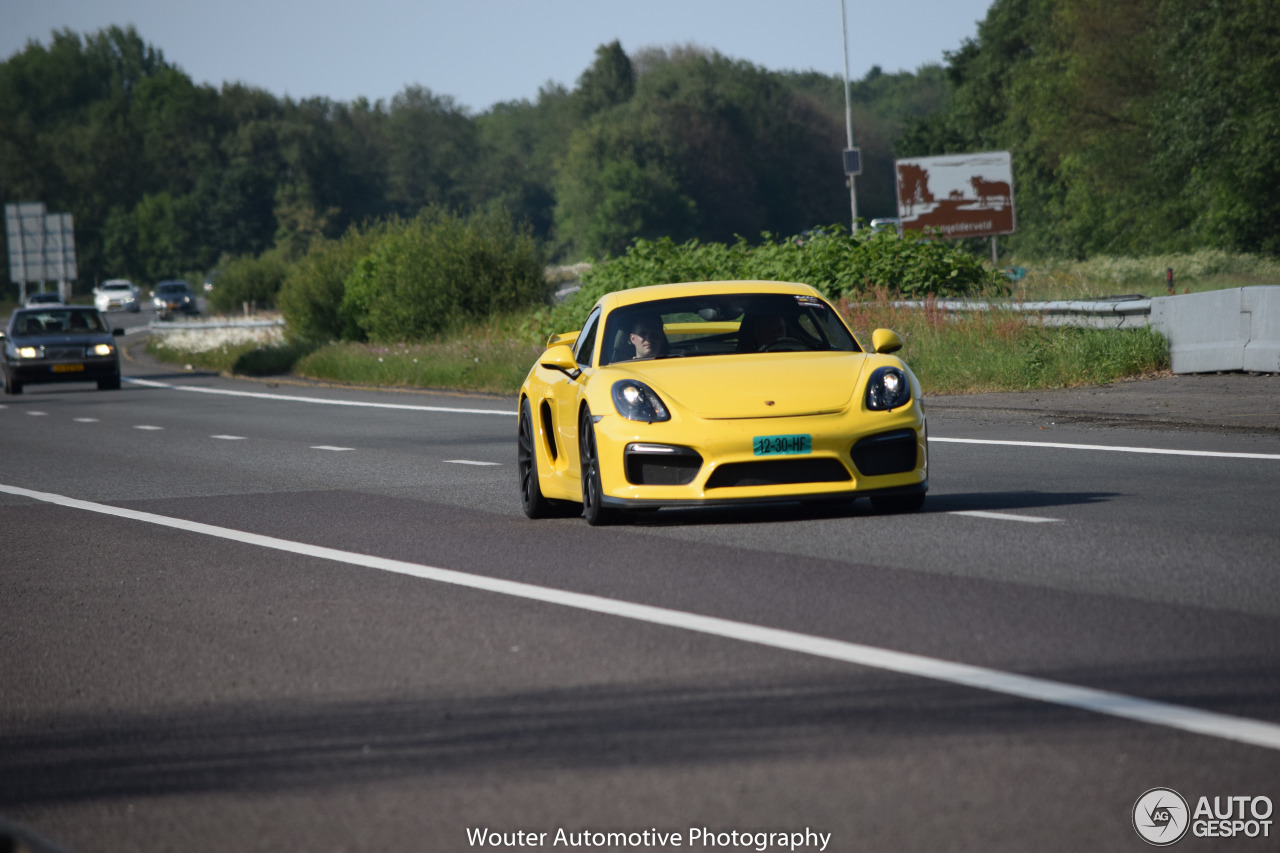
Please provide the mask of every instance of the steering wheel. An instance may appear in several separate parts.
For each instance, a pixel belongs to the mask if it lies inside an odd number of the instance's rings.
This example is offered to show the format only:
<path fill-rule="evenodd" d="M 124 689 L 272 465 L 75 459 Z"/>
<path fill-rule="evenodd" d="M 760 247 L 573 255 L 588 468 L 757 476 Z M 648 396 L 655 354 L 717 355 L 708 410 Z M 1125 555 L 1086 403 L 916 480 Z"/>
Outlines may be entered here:
<path fill-rule="evenodd" d="M 805 344 L 798 339 L 790 337 L 781 337 L 766 343 L 759 347 L 758 352 L 793 351 L 802 351 L 806 349 Z"/>

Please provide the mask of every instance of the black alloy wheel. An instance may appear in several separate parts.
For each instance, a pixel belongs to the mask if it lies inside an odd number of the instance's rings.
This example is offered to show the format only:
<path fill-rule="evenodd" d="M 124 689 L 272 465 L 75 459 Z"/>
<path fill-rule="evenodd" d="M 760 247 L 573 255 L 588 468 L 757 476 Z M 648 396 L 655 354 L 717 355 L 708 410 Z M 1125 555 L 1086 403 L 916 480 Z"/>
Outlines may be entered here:
<path fill-rule="evenodd" d="M 603 496 L 597 449 L 594 433 L 594 424 L 589 410 L 584 409 L 579 430 L 580 465 L 582 484 L 583 514 L 589 525 L 596 526 L 612 523 L 616 517 L 616 512 L 605 508 L 603 504 Z"/>

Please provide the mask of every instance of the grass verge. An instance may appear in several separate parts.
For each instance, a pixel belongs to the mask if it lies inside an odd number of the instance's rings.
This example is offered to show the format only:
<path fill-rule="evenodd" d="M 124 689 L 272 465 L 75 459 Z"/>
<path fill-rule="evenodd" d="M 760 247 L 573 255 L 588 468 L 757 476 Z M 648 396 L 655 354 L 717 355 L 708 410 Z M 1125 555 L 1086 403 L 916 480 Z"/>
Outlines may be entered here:
<path fill-rule="evenodd" d="M 929 302 L 924 309 L 896 309 L 883 293 L 874 303 L 841 304 L 842 312 L 861 343 L 869 342 L 874 328 L 891 328 L 901 336 L 905 346 L 900 354 L 918 376 L 926 394 L 958 394 L 991 391 L 1022 391 L 1101 384 L 1156 373 L 1169 367 L 1168 347 L 1164 338 L 1152 329 L 1091 329 L 1045 326 L 1024 314 L 999 310 L 952 315 Z"/>
<path fill-rule="evenodd" d="M 1109 330 L 1043 327 L 1023 314 L 999 310 L 954 316 L 930 303 L 923 309 L 896 308 L 884 294 L 876 302 L 839 306 L 861 342 L 868 343 L 874 328 L 891 328 L 900 334 L 905 344 L 900 354 L 921 380 L 926 394 L 953 394 L 992 391 L 1019 391 L 1109 383 L 1124 378 L 1152 374 L 1168 368 L 1167 344 L 1159 334 L 1149 329 Z M 519 333 L 519 317 L 509 317 L 454 338 L 416 344 L 336 343 L 314 349 L 284 342 L 228 342 L 198 351 L 153 340 L 148 351 L 160 360 L 242 375 L 291 375 L 314 380 L 397 388 L 432 388 L 514 395 L 543 346 Z"/>

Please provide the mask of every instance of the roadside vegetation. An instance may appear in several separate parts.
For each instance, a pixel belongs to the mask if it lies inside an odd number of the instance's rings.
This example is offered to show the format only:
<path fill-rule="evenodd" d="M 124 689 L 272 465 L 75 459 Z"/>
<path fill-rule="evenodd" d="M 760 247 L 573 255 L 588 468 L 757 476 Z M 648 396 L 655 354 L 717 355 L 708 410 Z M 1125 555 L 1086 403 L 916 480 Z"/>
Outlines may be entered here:
<path fill-rule="evenodd" d="M 1273 4 L 1259 0 L 1228 4 L 1191 0 L 993 0 L 975 38 L 914 72 L 869 71 L 849 89 L 863 169 L 857 180 L 858 211 L 868 218 L 895 215 L 897 158 L 998 150 L 1011 151 L 1018 204 L 1018 233 L 1000 237 L 997 263 L 989 263 L 991 244 L 848 231 L 849 196 L 838 166 L 845 138 L 845 85 L 838 75 L 774 71 L 691 45 L 624 51 L 618 42 L 602 45 L 572 87 L 548 83 L 535 99 L 496 104 L 480 113 L 417 84 L 386 101 L 291 100 L 241 84 L 199 85 L 132 28 L 111 27 L 84 36 L 65 29 L 0 61 L 0 168 L 0 203 L 36 199 L 75 216 L 79 270 L 75 299 L 86 302 L 94 282 L 125 276 L 146 291 L 163 278 L 210 281 L 209 311 L 233 315 L 276 311 L 286 321 L 283 341 L 223 341 L 194 349 L 175 336 L 151 344 L 157 355 L 181 364 L 242 373 L 301 375 L 330 380 L 510 392 L 549 333 L 576 329 L 600 292 L 662 281 L 761 278 L 807 282 L 845 305 L 860 333 L 886 325 L 904 334 L 906 356 L 931 392 L 1040 387 L 1105 381 L 1161 369 L 1158 338 L 1148 332 L 1094 332 L 1042 328 L 1006 311 L 965 317 L 897 309 L 892 302 L 961 296 L 1029 301 L 1165 295 L 1168 268 L 1177 293 L 1280 281 L 1280 133 L 1280 64 L 1276 60 Z M 16 301 L 17 285 L 0 279 L 0 300 Z M 580 287 L 566 299 L 552 297 L 570 279 Z"/>

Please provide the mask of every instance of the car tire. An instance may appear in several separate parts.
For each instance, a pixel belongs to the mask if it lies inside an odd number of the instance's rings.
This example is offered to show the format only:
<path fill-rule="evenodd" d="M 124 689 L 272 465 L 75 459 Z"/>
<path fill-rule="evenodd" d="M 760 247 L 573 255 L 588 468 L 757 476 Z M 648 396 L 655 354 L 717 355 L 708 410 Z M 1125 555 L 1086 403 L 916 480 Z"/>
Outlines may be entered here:
<path fill-rule="evenodd" d="M 594 431 L 594 424 L 589 409 L 584 409 L 580 423 L 579 436 L 580 465 L 582 485 L 583 515 L 589 525 L 596 526 L 611 524 L 617 519 L 617 512 L 603 506 L 603 494 L 598 454 Z"/>
<path fill-rule="evenodd" d="M 544 497 L 541 491 L 538 470 L 536 439 L 530 405 L 527 398 L 522 401 L 520 408 L 517 441 L 517 467 L 520 479 L 522 508 L 528 518 L 537 519 L 566 515 L 566 502 L 558 501 Z"/>
<path fill-rule="evenodd" d="M 5 371 L 3 376 L 4 380 L 4 393 L 7 395 L 16 395 L 22 393 L 22 384 L 12 376 L 9 372 Z"/>
<path fill-rule="evenodd" d="M 116 376 L 98 380 L 97 383 L 98 390 L 119 390 L 121 386 L 121 379 L 119 375 Z"/>
<path fill-rule="evenodd" d="M 872 507 L 876 512 L 884 514 L 896 514 L 917 512 L 922 509 L 925 501 L 925 494 L 921 492 L 916 494 L 894 495 L 884 495 L 872 496 L 870 500 Z"/>

